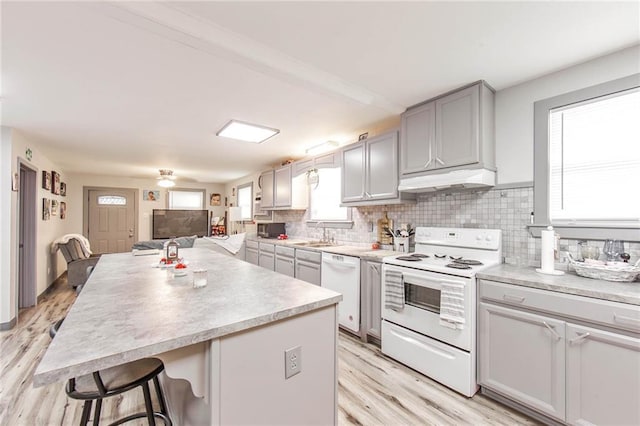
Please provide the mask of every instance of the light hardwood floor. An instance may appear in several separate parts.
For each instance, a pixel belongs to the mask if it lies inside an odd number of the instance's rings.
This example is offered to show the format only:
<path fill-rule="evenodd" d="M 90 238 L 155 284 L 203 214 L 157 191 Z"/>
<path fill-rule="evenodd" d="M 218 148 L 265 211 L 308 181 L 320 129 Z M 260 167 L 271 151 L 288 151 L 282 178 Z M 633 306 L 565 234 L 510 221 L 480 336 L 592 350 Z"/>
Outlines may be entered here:
<path fill-rule="evenodd" d="M 535 421 L 481 395 L 468 399 L 384 356 L 376 346 L 364 343 L 341 332 L 339 344 L 339 425 L 534 425 Z M 55 425 L 75 425 L 79 423 L 82 405 L 79 401 L 68 399 L 64 391 L 64 383 L 53 384 L 45 387 L 33 388 L 32 375 L 50 341 L 48 329 L 53 322 L 63 317 L 75 299 L 75 293 L 61 280 L 50 292 L 43 296 L 37 308 L 29 308 L 20 311 L 18 324 L 11 330 L 0 332 L 0 425 L 14 426 Z M 105 424 L 134 412 L 143 411 L 143 393 L 134 391 L 106 400 L 103 406 L 101 423 Z"/>

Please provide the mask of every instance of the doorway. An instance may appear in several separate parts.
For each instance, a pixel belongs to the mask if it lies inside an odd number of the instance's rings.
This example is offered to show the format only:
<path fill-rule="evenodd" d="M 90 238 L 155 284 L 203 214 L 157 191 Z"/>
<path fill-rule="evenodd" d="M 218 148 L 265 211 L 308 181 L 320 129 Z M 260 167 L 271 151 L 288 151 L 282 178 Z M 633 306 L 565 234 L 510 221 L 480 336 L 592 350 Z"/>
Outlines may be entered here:
<path fill-rule="evenodd" d="M 35 306 L 37 302 L 36 259 L 36 218 L 37 214 L 36 203 L 37 181 L 37 171 L 20 162 L 19 165 L 18 222 L 18 309 L 28 307 Z"/>
<path fill-rule="evenodd" d="M 90 243 L 91 249 L 94 254 L 116 253 L 131 251 L 133 243 L 137 240 L 138 233 L 137 226 L 137 190 L 124 188 L 88 188 L 84 187 L 85 210 L 85 231 Z"/>

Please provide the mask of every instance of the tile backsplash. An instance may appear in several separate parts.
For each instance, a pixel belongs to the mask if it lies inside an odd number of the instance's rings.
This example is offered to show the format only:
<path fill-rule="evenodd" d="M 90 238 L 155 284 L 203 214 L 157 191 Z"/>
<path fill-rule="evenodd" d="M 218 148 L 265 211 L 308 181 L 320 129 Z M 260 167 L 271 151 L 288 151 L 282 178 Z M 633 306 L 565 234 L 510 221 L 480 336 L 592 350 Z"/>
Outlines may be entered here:
<path fill-rule="evenodd" d="M 385 212 L 392 221 L 397 229 L 401 223 L 408 223 L 414 226 L 459 227 L 476 227 L 502 229 L 503 233 L 503 255 L 506 263 L 523 265 L 540 266 L 540 239 L 531 237 L 527 228 L 533 209 L 533 188 L 529 186 L 520 188 L 498 189 L 452 193 L 438 193 L 431 195 L 421 195 L 415 204 L 362 207 L 352 208 L 353 227 L 349 229 L 327 229 L 327 234 L 333 236 L 339 243 L 366 246 L 377 240 L 377 222 Z M 282 211 L 275 213 L 274 222 L 286 222 L 287 232 L 290 236 L 317 239 L 322 238 L 322 229 L 307 227 L 308 211 Z M 561 250 L 567 250 L 578 257 L 578 240 L 560 239 Z M 634 262 L 640 255 L 640 243 L 627 243 L 625 247 Z M 602 248 L 603 241 L 588 241 L 589 245 L 594 245 Z"/>

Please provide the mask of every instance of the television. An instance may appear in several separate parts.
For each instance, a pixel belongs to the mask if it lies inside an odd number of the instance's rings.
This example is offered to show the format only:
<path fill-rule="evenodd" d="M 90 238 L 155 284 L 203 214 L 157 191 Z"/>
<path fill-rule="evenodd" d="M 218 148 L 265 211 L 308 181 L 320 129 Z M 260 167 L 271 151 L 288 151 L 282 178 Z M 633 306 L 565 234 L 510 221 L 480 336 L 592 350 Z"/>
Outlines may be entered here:
<path fill-rule="evenodd" d="M 197 235 L 198 237 L 207 236 L 209 233 L 209 225 L 208 210 L 183 210 L 161 209 L 154 209 L 152 221 L 152 239 L 167 239 L 173 237 L 181 237 Z"/>

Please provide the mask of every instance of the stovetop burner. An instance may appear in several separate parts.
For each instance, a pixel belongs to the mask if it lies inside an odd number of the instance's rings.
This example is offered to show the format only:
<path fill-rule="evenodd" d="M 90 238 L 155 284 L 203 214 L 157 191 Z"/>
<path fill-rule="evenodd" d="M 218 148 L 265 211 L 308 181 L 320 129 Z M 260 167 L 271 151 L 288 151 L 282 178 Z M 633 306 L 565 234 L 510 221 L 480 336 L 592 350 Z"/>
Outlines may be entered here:
<path fill-rule="evenodd" d="M 457 263 L 450 263 L 444 266 L 457 269 L 472 269 L 471 266 L 465 264 Z"/>
<path fill-rule="evenodd" d="M 429 255 L 424 254 L 420 253 L 412 253 L 410 256 L 418 258 L 429 258 Z"/>
<path fill-rule="evenodd" d="M 444 255 L 434 254 L 435 257 L 439 259 L 447 258 L 446 257 L 446 255 Z"/>
<path fill-rule="evenodd" d="M 449 258 L 455 261 L 461 260 L 462 258 L 462 256 L 455 256 L 449 255 Z"/>
<path fill-rule="evenodd" d="M 454 259 L 453 262 L 454 263 L 465 265 L 483 265 L 483 263 L 477 260 L 472 259 L 468 259 L 456 258 L 458 259 Z"/>
<path fill-rule="evenodd" d="M 404 256 L 399 256 L 396 258 L 397 260 L 408 261 L 422 261 L 422 258 L 418 256 L 408 255 Z"/>

